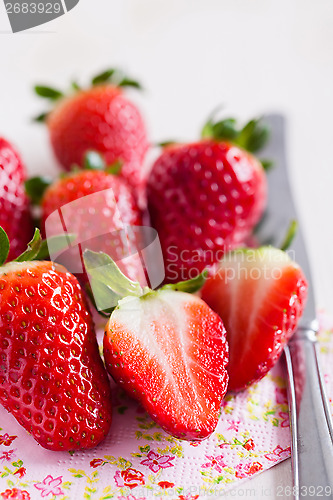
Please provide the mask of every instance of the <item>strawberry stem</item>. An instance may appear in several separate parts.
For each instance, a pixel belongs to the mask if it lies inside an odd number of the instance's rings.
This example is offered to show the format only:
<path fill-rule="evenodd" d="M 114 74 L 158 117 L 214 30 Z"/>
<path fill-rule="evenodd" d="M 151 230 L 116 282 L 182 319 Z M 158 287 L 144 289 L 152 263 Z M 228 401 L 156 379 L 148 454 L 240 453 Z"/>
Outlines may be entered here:
<path fill-rule="evenodd" d="M 163 290 L 171 290 L 180 291 L 188 293 L 194 293 L 200 290 L 203 286 L 205 282 L 208 275 L 208 271 L 204 270 L 203 272 L 194 278 L 189 280 L 180 282 L 173 284 L 167 284 L 160 288 Z"/>
<path fill-rule="evenodd" d="M 34 235 L 32 240 L 28 243 L 27 248 L 21 255 L 14 260 L 14 262 L 21 262 L 30 261 L 34 260 L 37 256 L 41 247 L 42 240 L 40 232 L 41 231 L 37 228 L 36 227 Z"/>

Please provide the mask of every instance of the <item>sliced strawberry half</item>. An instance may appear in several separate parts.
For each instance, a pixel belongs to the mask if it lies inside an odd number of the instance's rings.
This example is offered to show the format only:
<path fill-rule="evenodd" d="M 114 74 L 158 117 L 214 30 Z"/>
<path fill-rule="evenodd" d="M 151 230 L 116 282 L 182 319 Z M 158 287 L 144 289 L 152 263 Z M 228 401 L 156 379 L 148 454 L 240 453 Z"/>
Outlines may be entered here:
<path fill-rule="evenodd" d="M 104 254 L 85 251 L 85 260 L 90 276 L 106 277 L 102 284 L 117 293 L 121 290 L 124 296 L 126 287 L 130 295 L 119 301 L 106 326 L 104 341 L 104 354 L 107 368 L 112 376 L 129 394 L 138 399 L 149 414 L 166 431 L 176 437 L 191 440 L 200 440 L 209 436 L 214 430 L 218 421 L 221 401 L 226 392 L 228 379 L 226 368 L 228 353 L 225 330 L 221 319 L 198 297 L 180 290 L 192 290 L 194 280 L 178 285 L 178 291 L 171 284 L 157 291 L 140 288 L 138 284 L 129 281 L 117 270 L 119 279 L 113 280 L 109 271 L 115 264 Z"/>
<path fill-rule="evenodd" d="M 270 247 L 262 247 L 258 249 L 242 249 L 231 252 L 224 257 L 214 275 L 207 280 L 202 290 L 202 297 L 220 316 L 225 324 L 230 351 L 228 370 L 229 376 L 229 390 L 240 390 L 260 379 L 273 367 L 296 328 L 304 308 L 307 292 L 307 283 L 301 268 L 283 251 Z"/>

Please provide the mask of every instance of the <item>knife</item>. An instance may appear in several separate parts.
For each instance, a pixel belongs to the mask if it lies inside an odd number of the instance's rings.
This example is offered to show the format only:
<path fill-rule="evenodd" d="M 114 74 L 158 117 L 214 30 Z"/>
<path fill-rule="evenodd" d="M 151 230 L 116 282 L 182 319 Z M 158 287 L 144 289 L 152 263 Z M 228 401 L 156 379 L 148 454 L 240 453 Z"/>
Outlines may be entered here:
<path fill-rule="evenodd" d="M 285 147 L 285 119 L 280 115 L 267 115 L 264 120 L 271 130 L 271 141 L 263 153 L 265 157 L 273 160 L 274 166 L 268 173 L 268 204 L 266 212 L 256 234 L 260 242 L 280 246 L 291 220 L 298 220 L 298 231 L 289 251 L 296 262 L 302 267 L 309 285 L 307 303 L 297 330 L 284 351 L 288 377 L 288 398 L 292 444 L 293 497 L 298 500 L 300 498 L 333 498 L 333 429 L 330 410 L 325 391 L 325 387 L 319 364 L 316 336 L 319 327 L 316 314 L 314 293 L 306 247 L 293 199 L 288 177 Z"/>

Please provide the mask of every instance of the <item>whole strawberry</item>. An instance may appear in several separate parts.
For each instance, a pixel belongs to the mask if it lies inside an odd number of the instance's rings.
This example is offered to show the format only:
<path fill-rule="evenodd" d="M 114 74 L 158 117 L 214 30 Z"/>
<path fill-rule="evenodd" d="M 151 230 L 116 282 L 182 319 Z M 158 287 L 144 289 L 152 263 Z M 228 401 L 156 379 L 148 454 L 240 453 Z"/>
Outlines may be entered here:
<path fill-rule="evenodd" d="M 228 370 L 230 379 L 228 388 L 235 391 L 243 389 L 254 382 L 259 380 L 272 368 L 279 358 L 285 345 L 293 334 L 304 309 L 307 293 L 307 283 L 302 270 L 284 251 L 271 247 L 262 247 L 258 249 L 239 249 L 225 255 L 212 276 L 208 278 L 202 290 L 201 296 L 221 317 L 226 327 L 230 351 Z"/>
<path fill-rule="evenodd" d="M 140 258 L 136 252 L 139 245 L 139 228 L 142 224 L 141 214 L 131 188 L 125 180 L 117 174 L 114 168 L 107 170 L 101 158 L 95 152 L 90 152 L 85 157 L 85 170 L 76 170 L 61 177 L 48 185 L 40 178 L 33 178 L 26 182 L 27 190 L 33 200 L 41 205 L 41 225 L 43 234 L 48 238 L 65 233 L 75 234 L 78 245 L 73 246 L 61 259 L 61 263 L 85 282 L 84 268 L 81 257 L 85 248 L 106 252 L 111 255 L 114 260 L 118 262 L 123 271 L 131 278 L 145 283 L 144 273 Z M 134 235 L 134 226 L 138 229 Z"/>
<path fill-rule="evenodd" d="M 19 256 L 25 249 L 33 234 L 33 224 L 30 212 L 28 199 L 25 193 L 24 185 L 25 175 L 25 169 L 19 156 L 11 144 L 4 139 L 0 137 L 0 224 L 5 230 L 9 236 L 10 240 L 10 245 L 9 260 L 13 259 Z"/>
<path fill-rule="evenodd" d="M 219 418 L 221 402 L 226 392 L 228 379 L 226 368 L 228 357 L 228 346 L 226 342 L 226 333 L 221 319 L 198 297 L 187 292 L 194 292 L 202 283 L 203 279 L 201 275 L 195 280 L 175 285 L 168 285 L 156 291 L 146 288 L 141 288 L 139 284 L 129 280 L 124 276 L 107 255 L 86 250 L 84 257 L 97 304 L 109 298 L 109 306 L 116 306 L 105 328 L 104 345 L 104 354 L 108 371 L 112 376 L 128 393 L 139 401 L 153 419 L 167 432 L 178 438 L 190 440 L 201 440 L 207 437 L 214 431 Z"/>
<path fill-rule="evenodd" d="M 81 89 L 74 85 L 74 93 L 65 97 L 62 92 L 42 86 L 36 86 L 36 92 L 42 97 L 47 98 L 56 103 L 54 109 L 46 115 L 41 115 L 40 119 L 45 119 L 48 127 L 52 146 L 55 154 L 61 164 L 66 170 L 70 170 L 73 164 L 83 165 L 84 156 L 88 150 L 94 150 L 102 154 L 107 164 L 111 164 L 117 161 L 121 161 L 123 166 L 121 175 L 125 178 L 134 186 L 139 187 L 143 180 L 142 163 L 148 147 L 146 128 L 140 112 L 137 108 L 126 96 L 122 91 L 126 86 L 139 87 L 138 83 L 125 77 L 116 70 L 109 70 L 92 79 L 92 88 Z"/>
<path fill-rule="evenodd" d="M 266 177 L 261 163 L 251 153 L 262 146 L 267 137 L 267 130 L 257 121 L 250 121 L 240 132 L 236 128 L 235 121 L 230 119 L 214 124 L 210 122 L 204 128 L 202 140 L 191 144 L 167 146 L 152 167 L 147 186 L 148 206 L 152 224 L 159 234 L 165 261 L 166 281 L 173 282 L 192 278 L 206 268 L 219 260 L 224 252 L 240 245 L 249 235 L 263 213 L 266 201 Z"/>
<path fill-rule="evenodd" d="M 107 374 L 100 356 L 91 318 L 84 295 L 76 278 L 63 267 L 52 262 L 27 260 L 36 257 L 40 246 L 38 230 L 27 251 L 15 261 L 3 265 L 0 269 L 0 402 L 33 437 L 42 446 L 51 450 L 68 450 L 92 448 L 106 437 L 111 423 L 111 410 L 110 388 Z M 0 228 L 0 265 L 5 261 L 9 244 L 5 232 Z"/>

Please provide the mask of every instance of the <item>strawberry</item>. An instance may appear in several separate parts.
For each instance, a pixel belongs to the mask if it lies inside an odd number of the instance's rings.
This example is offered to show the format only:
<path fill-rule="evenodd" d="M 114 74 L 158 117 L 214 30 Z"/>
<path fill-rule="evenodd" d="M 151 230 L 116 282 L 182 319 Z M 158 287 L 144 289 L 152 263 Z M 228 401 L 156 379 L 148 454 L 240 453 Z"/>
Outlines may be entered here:
<path fill-rule="evenodd" d="M 40 247 L 40 238 L 37 230 L 28 250 L 16 261 L 5 264 L 0 269 L 0 402 L 33 437 L 42 446 L 51 450 L 74 450 L 94 447 L 105 438 L 111 423 L 111 403 L 108 377 L 100 356 L 91 318 L 83 292 L 76 278 L 60 265 L 47 261 L 27 261 L 35 257 Z M 0 265 L 5 261 L 9 244 L 5 232 L 0 229 Z"/>
<path fill-rule="evenodd" d="M 142 226 L 141 213 L 130 187 L 124 179 L 104 169 L 104 164 L 99 156 L 92 152 L 86 155 L 85 161 L 86 169 L 73 171 L 48 184 L 45 179 L 35 178 L 30 179 L 26 184 L 27 191 L 34 202 L 41 204 L 41 225 L 43 234 L 48 238 L 66 232 L 76 234 L 79 239 L 80 247 L 74 246 L 65 254 L 61 262 L 80 279 L 82 283 L 86 282 L 81 259 L 82 252 L 86 246 L 95 250 L 101 250 L 111 255 L 118 262 L 122 269 L 130 278 L 145 282 L 141 261 L 136 252 L 137 237 L 133 236 L 134 242 L 130 238 L 127 229 L 134 226 Z M 93 169 L 99 163 L 101 170 Z"/>
<path fill-rule="evenodd" d="M 127 392 L 138 400 L 153 419 L 167 432 L 178 438 L 190 440 L 201 440 L 209 436 L 214 430 L 218 421 L 221 401 L 227 389 L 227 378 L 226 367 L 228 356 L 228 348 L 225 337 L 225 330 L 221 319 L 198 297 L 186 292 L 196 290 L 202 283 L 202 274 L 195 280 L 175 285 L 168 285 L 156 291 L 146 288 L 142 289 L 139 284 L 129 280 L 117 269 L 112 259 L 104 254 L 91 252 L 86 250 L 84 257 L 97 304 L 100 290 L 96 285 L 103 285 L 102 301 L 109 295 L 111 305 L 117 305 L 110 317 L 105 329 L 104 344 L 104 355 L 108 371 L 112 376 Z"/>
<path fill-rule="evenodd" d="M 226 120 L 214 124 L 210 122 L 205 126 L 202 141 L 183 145 L 172 144 L 167 146 L 152 167 L 147 186 L 148 207 L 153 227 L 158 231 L 164 255 L 167 283 L 192 278 L 204 269 L 218 261 L 225 251 L 239 246 L 248 236 L 262 215 L 266 201 L 266 177 L 262 166 L 252 153 L 262 146 L 267 136 L 267 130 L 257 121 L 251 121 L 239 132 L 233 120 Z"/>
<path fill-rule="evenodd" d="M 19 156 L 11 144 L 4 139 L 0 137 L 0 224 L 8 234 L 10 238 L 10 245 L 9 260 L 13 259 L 19 256 L 25 249 L 33 234 L 33 224 L 30 212 L 28 199 L 25 193 L 23 182 L 25 178 L 25 169 Z"/>
<path fill-rule="evenodd" d="M 239 249 L 225 255 L 214 274 L 208 278 L 202 290 L 202 299 L 220 315 L 226 327 L 230 351 L 229 369 L 229 390 L 238 391 L 259 380 L 273 367 L 296 328 L 304 308 L 307 292 L 307 283 L 301 268 L 283 251 L 270 247 L 262 247 L 258 249 Z"/>
<path fill-rule="evenodd" d="M 127 86 L 140 87 L 138 83 L 125 77 L 117 70 L 109 70 L 99 75 L 92 80 L 92 87 L 87 89 L 80 89 L 75 83 L 74 87 L 75 93 L 65 98 L 64 94 L 57 90 L 42 86 L 36 86 L 35 90 L 39 96 L 49 99 L 56 104 L 52 111 L 39 117 L 38 120 L 46 120 L 53 149 L 58 160 L 66 170 L 70 170 L 73 164 L 82 166 L 85 153 L 89 150 L 95 150 L 102 154 L 107 164 L 111 164 L 117 161 L 124 162 L 121 175 L 125 178 L 134 186 L 140 186 L 143 180 L 142 163 L 148 147 L 146 128 L 140 112 L 137 108 L 123 93 L 123 88 Z"/>

